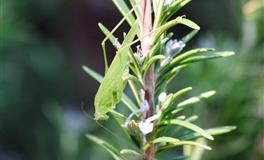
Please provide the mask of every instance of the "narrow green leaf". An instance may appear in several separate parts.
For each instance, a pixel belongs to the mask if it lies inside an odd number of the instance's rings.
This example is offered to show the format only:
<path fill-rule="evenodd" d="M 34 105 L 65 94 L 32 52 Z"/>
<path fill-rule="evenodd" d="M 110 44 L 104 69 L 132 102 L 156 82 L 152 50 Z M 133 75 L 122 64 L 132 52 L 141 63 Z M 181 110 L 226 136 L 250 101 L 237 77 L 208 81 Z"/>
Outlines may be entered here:
<path fill-rule="evenodd" d="M 182 40 L 185 44 L 189 42 L 199 31 L 200 30 L 194 30 L 192 31 L 183 37 Z"/>
<path fill-rule="evenodd" d="M 170 64 L 174 64 L 187 58 L 193 56 L 193 55 L 202 53 L 207 52 L 215 51 L 215 49 L 213 48 L 197 48 L 199 49 L 194 49 L 181 54 L 181 55 L 178 56 L 172 60 Z"/>
<path fill-rule="evenodd" d="M 180 141 L 180 140 L 175 138 L 169 137 L 161 137 L 154 139 L 151 143 L 155 144 L 158 143 L 165 143 L 163 142 L 168 143 L 176 143 Z"/>
<path fill-rule="evenodd" d="M 207 132 L 210 134 L 215 135 L 219 135 L 228 133 L 236 129 L 238 127 L 234 126 L 222 126 L 224 127 L 220 127 L 209 129 L 207 129 Z"/>
<path fill-rule="evenodd" d="M 225 134 L 233 131 L 238 127 L 235 126 L 222 126 L 224 127 L 219 127 L 207 129 L 205 131 L 211 135 L 214 136 Z M 201 135 L 197 133 L 190 133 L 181 137 L 180 138 L 180 139 L 185 140 L 191 140 L 196 139 L 201 137 Z"/>
<path fill-rule="evenodd" d="M 161 122 L 159 125 L 163 126 L 167 126 L 168 127 L 172 125 L 178 125 L 189 129 L 194 131 L 198 133 L 204 137 L 210 140 L 213 140 L 214 138 L 204 130 L 201 128 L 191 123 L 177 119 L 173 119 L 175 120 L 170 120 Z"/>
<path fill-rule="evenodd" d="M 129 14 L 129 12 L 130 12 L 128 7 L 124 0 L 112 0 L 115 5 L 120 12 L 123 16 L 127 16 L 127 21 L 130 25 L 131 27 L 135 22 L 135 16 L 134 18 L 133 14 Z M 128 14 L 130 15 L 127 15 Z"/>
<path fill-rule="evenodd" d="M 130 56 L 132 59 L 133 63 L 132 63 L 134 66 L 135 70 L 134 74 L 138 76 L 140 82 L 141 80 L 143 83 L 143 79 L 141 75 L 142 71 L 142 70 L 139 64 L 140 64 L 140 63 L 137 58 L 136 58 L 132 49 L 130 48 L 129 54 L 130 52 Z"/>
<path fill-rule="evenodd" d="M 124 93 L 123 92 L 122 98 L 122 102 L 133 112 L 135 112 L 138 108 L 130 98 Z"/>
<path fill-rule="evenodd" d="M 171 101 L 173 102 L 179 97 L 187 93 L 192 90 L 192 87 L 188 87 L 180 90 L 174 94 L 173 95 Z M 173 108 L 171 109 L 168 108 L 168 109 L 163 110 L 161 118 L 162 119 L 168 115 L 171 114 L 174 109 Z M 170 105 L 172 104 L 171 102 Z"/>
<path fill-rule="evenodd" d="M 194 56 L 190 57 L 182 61 L 181 64 L 193 63 L 196 62 L 208 60 L 213 59 L 219 58 L 223 58 L 235 55 L 235 53 L 233 52 L 226 51 L 222 52 L 208 53 L 206 53 L 201 54 Z"/>
<path fill-rule="evenodd" d="M 162 109 L 163 111 L 167 109 L 170 105 L 172 103 L 173 95 L 174 94 L 170 94 L 168 95 L 167 95 L 166 99 L 164 101 L 161 105 L 162 105 Z"/>
<path fill-rule="evenodd" d="M 186 155 L 190 156 L 190 159 L 193 160 L 201 160 L 204 158 L 202 158 L 204 154 L 205 150 L 203 148 L 196 146 L 190 147 L 192 146 L 186 146 L 183 148 L 183 152 L 185 156 Z M 201 139 L 197 139 L 196 142 L 202 144 L 207 145 L 207 141 L 203 138 L 199 138 Z"/>
<path fill-rule="evenodd" d="M 158 55 L 154 56 L 148 60 L 148 61 L 144 67 L 143 66 L 144 70 L 143 72 L 143 76 L 144 78 L 146 74 L 149 69 L 156 61 L 165 59 L 165 56 L 163 55 Z"/>
<path fill-rule="evenodd" d="M 82 67 L 85 72 L 98 82 L 101 83 L 103 79 L 103 76 L 102 76 L 88 67 L 83 65 Z"/>
<path fill-rule="evenodd" d="M 131 129 L 133 130 L 129 130 L 131 131 L 129 132 L 133 134 L 130 136 L 133 136 L 137 142 L 139 148 L 140 148 L 142 147 L 144 142 L 142 141 L 144 141 L 144 137 L 142 133 L 139 129 L 135 121 L 133 119 L 130 124 L 132 128 Z"/>
<path fill-rule="evenodd" d="M 176 127 L 174 128 L 173 128 L 170 130 L 169 131 L 171 134 L 175 136 L 176 135 L 178 137 L 177 135 L 182 135 L 183 132 L 184 134 L 184 129 L 186 128 L 180 127 Z M 196 115 L 194 115 L 186 119 L 182 119 L 176 118 L 177 119 L 187 122 L 191 123 L 197 119 L 198 119 L 198 116 Z M 170 114 L 167 116 L 172 116 L 167 119 L 172 119 L 173 118 L 172 115 L 174 114 Z"/>
<path fill-rule="evenodd" d="M 165 15 L 163 19 L 163 22 L 167 21 L 169 19 L 177 12 L 192 0 L 176 0 L 178 1 L 174 1 L 169 7 L 165 13 Z"/>
<path fill-rule="evenodd" d="M 190 160 L 190 157 L 188 156 L 178 156 L 176 157 L 175 157 L 169 160 Z"/>
<path fill-rule="evenodd" d="M 144 89 L 144 86 L 143 81 L 134 76 L 130 74 L 129 73 L 129 77 L 128 80 L 132 82 L 134 85 L 135 86 L 137 86 L 134 84 L 139 84 L 137 85 L 140 86 L 141 89 Z M 135 82 L 136 83 L 134 83 L 134 82 Z M 137 87 L 135 87 L 135 88 L 136 88 Z"/>
<path fill-rule="evenodd" d="M 113 117 L 122 129 L 123 130 L 125 134 L 129 139 L 132 143 L 138 143 L 136 142 L 135 142 L 133 137 L 131 137 L 130 132 L 128 129 L 129 128 L 124 127 L 124 125 L 126 121 L 127 117 L 126 117 L 122 114 L 116 111 L 112 110 L 110 112 Z"/>
<path fill-rule="evenodd" d="M 214 95 L 217 92 L 213 91 L 207 91 L 209 92 L 205 92 L 196 97 L 192 97 L 188 99 L 183 101 L 178 104 L 176 109 L 174 109 L 167 111 L 163 117 L 166 116 L 172 117 L 174 115 L 183 110 L 187 107 L 197 103 L 204 99 L 207 99 Z"/>
<path fill-rule="evenodd" d="M 182 24 L 189 27 L 190 28 L 197 30 L 200 30 L 200 28 L 197 24 L 190 20 L 182 17 L 179 17 L 175 19 L 175 23 L 176 22 L 180 24 Z M 169 23 L 173 24 L 174 20 L 173 20 L 170 22 Z"/>
<path fill-rule="evenodd" d="M 139 157 L 139 158 L 143 156 L 142 154 L 137 152 L 137 151 L 130 149 L 123 149 L 119 152 L 123 155 L 128 155 L 132 156 Z"/>
<path fill-rule="evenodd" d="M 140 70 L 139 64 L 137 60 L 134 55 L 133 50 L 132 52 L 130 48 L 129 47 L 128 52 L 132 58 L 133 61 L 135 66 L 136 72 L 137 76 L 138 74 L 138 79 L 135 77 L 134 79 L 133 76 L 129 76 L 135 81 L 138 82 L 141 88 L 144 88 L 143 80 L 141 74 L 140 75 L 141 71 L 141 68 Z M 137 32 L 137 25 L 136 23 L 131 27 L 131 31 L 125 36 L 124 41 L 122 45 L 123 46 L 131 42 L 134 38 Z M 129 84 L 131 88 L 133 93 L 136 98 L 138 104 L 139 106 L 140 100 L 139 96 L 137 90 L 137 89 L 134 83 L 132 83 L 134 82 L 129 80 Z"/>
<path fill-rule="evenodd" d="M 211 148 L 207 146 L 196 142 L 190 141 L 181 141 L 178 139 L 171 137 L 160 137 L 158 138 L 153 140 L 151 143 L 155 144 L 158 143 L 164 143 L 167 145 L 163 146 L 162 146 L 159 148 L 157 149 L 160 150 L 167 149 L 173 147 L 183 145 L 190 145 L 199 146 L 208 150 L 211 150 Z"/>
<path fill-rule="evenodd" d="M 93 142 L 99 145 L 111 154 L 112 157 L 116 160 L 125 160 L 122 156 L 118 151 L 118 150 L 108 143 L 101 139 L 95 136 L 88 134 L 86 134 L 86 137 Z"/>
<path fill-rule="evenodd" d="M 194 115 L 192 116 L 185 120 L 185 121 L 189 122 L 193 122 L 197 120 L 199 117 L 200 116 Z"/>
<path fill-rule="evenodd" d="M 132 9 L 133 7 L 136 15 L 136 19 L 140 19 L 141 15 L 140 11 L 139 10 L 139 2 L 141 1 L 135 0 L 130 0 L 130 5 L 131 3 Z"/>
<path fill-rule="evenodd" d="M 188 145 L 197 146 L 201 147 L 207 150 L 211 150 L 211 147 L 210 147 L 206 145 L 191 141 L 178 141 L 180 142 L 169 143 L 169 144 L 158 148 L 157 151 L 158 152 L 159 152 L 170 149 L 171 148 L 178 146 Z"/>
<path fill-rule="evenodd" d="M 112 110 L 110 112 L 114 118 L 118 123 L 119 125 L 123 125 L 125 123 L 126 117 L 122 114 L 116 111 Z"/>
<path fill-rule="evenodd" d="M 196 97 L 192 97 L 184 101 L 179 103 L 179 104 L 176 106 L 180 108 L 195 104 L 196 103 L 200 102 L 202 99 L 207 99 L 214 95 L 215 95 L 216 92 L 214 91 L 207 91 L 209 92 L 205 92 Z"/>
<path fill-rule="evenodd" d="M 161 45 L 161 41 L 158 41 L 154 46 L 153 48 L 152 46 L 151 52 L 150 50 L 149 55 L 148 53 L 145 59 L 147 61 L 152 57 L 156 55 L 154 54 L 157 54 L 161 47 L 161 46 L 165 44 L 166 43 L 162 44 Z"/>
<path fill-rule="evenodd" d="M 163 12 L 165 0 L 159 0 L 158 3 L 159 1 L 158 5 L 155 17 L 153 28 L 156 29 L 158 26 L 159 28 L 159 26 L 161 22 Z"/>
<path fill-rule="evenodd" d="M 121 47 L 123 48 L 121 49 L 126 48 L 134 44 L 135 44 L 141 40 L 142 40 L 142 38 L 149 36 L 151 34 L 155 34 L 154 37 L 153 44 L 155 44 L 162 34 L 169 29 L 174 26 L 178 24 L 182 24 L 187 26 L 193 29 L 197 30 L 201 29 L 200 28 L 197 24 L 192 21 L 182 17 L 185 17 L 183 16 L 179 17 L 175 18 L 177 19 L 172 20 L 161 26 L 149 33 L 140 37 L 129 44 Z"/>
<path fill-rule="evenodd" d="M 170 21 L 158 28 L 157 27 L 156 34 L 154 40 L 155 43 L 161 34 L 162 34 L 170 28 L 178 24 L 182 24 L 196 30 L 199 30 L 200 28 L 197 24 L 192 21 L 182 17 L 178 17 L 175 19 Z"/>
<path fill-rule="evenodd" d="M 193 87 L 186 87 L 188 88 L 184 88 L 180 90 L 173 95 L 173 101 L 177 100 L 176 99 L 184 94 L 185 94 L 193 89 L 191 88 Z"/>
<path fill-rule="evenodd" d="M 173 68 L 166 73 L 160 73 L 157 80 L 156 84 L 156 88 L 160 88 L 161 85 L 164 84 L 165 81 L 167 84 L 182 70 L 180 69 L 182 69 L 188 66 L 189 65 L 179 65 L 181 66 L 177 66 Z"/>
<path fill-rule="evenodd" d="M 137 87 L 136 86 L 134 82 L 135 81 L 129 80 L 128 82 L 131 89 L 135 98 L 138 105 L 139 107 L 140 103 L 140 98 Z M 137 82 L 138 80 L 138 78 L 137 80 L 135 76 L 134 78 Z"/>
<path fill-rule="evenodd" d="M 182 61 L 196 54 L 198 54 L 206 52 L 215 51 L 215 49 L 211 48 L 199 48 L 197 49 L 190 50 L 188 51 L 183 53 L 178 56 L 175 57 L 170 63 L 166 65 L 162 68 L 161 67 L 160 74 L 168 73 L 166 72 L 170 71 L 173 68 L 177 66 Z"/>
<path fill-rule="evenodd" d="M 176 117 L 176 119 L 185 120 L 186 118 L 187 117 L 183 115 L 181 116 Z"/>

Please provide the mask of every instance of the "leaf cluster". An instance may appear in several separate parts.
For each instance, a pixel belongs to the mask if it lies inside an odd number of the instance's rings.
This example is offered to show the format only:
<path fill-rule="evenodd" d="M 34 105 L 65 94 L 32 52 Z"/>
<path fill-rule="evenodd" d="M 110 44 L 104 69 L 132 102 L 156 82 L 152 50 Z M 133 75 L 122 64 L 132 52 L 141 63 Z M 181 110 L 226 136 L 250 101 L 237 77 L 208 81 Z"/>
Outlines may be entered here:
<path fill-rule="evenodd" d="M 170 149 L 179 146 L 196 146 L 201 147 L 207 150 L 212 150 L 209 146 L 195 141 L 199 138 L 203 138 L 209 140 L 214 140 L 213 136 L 226 133 L 235 129 L 235 126 L 229 126 L 207 129 L 203 129 L 194 123 L 199 116 L 194 115 L 188 117 L 181 112 L 197 103 L 214 95 L 216 91 L 208 91 L 179 102 L 180 98 L 184 97 L 186 93 L 190 92 L 193 88 L 189 87 L 180 90 L 174 93 L 167 94 L 168 85 L 176 76 L 179 72 L 195 63 L 207 60 L 227 57 L 235 54 L 234 52 L 226 51 L 217 51 L 212 48 L 197 48 L 185 51 L 184 46 L 199 32 L 200 28 L 196 23 L 188 19 L 184 16 L 179 16 L 173 19 L 171 19 L 174 14 L 191 1 L 189 0 L 151 0 L 154 18 L 153 29 L 148 35 L 142 35 L 140 31 L 140 20 L 142 16 L 139 6 L 139 2 L 135 0 L 130 0 L 131 10 L 124 0 L 113 0 L 113 2 L 123 16 L 123 18 L 114 29 L 110 30 L 101 23 L 99 23 L 99 27 L 106 37 L 102 42 L 105 64 L 105 73 L 104 77 L 100 75 L 88 67 L 83 66 L 84 71 L 99 82 L 100 86 L 95 98 L 95 120 L 107 120 L 110 114 L 113 116 L 136 148 L 119 150 L 101 139 L 87 133 L 87 138 L 103 147 L 117 160 L 123 160 L 132 155 L 138 159 L 143 159 L 145 152 L 149 146 L 154 145 L 156 155 L 162 151 Z M 144 101 L 140 95 L 142 90 L 146 89 L 144 81 L 147 73 L 152 66 L 155 68 L 155 91 L 154 95 L 155 107 L 155 114 L 147 119 L 142 119 L 142 105 Z M 171 28 L 178 25 L 183 25 L 190 28 L 190 32 L 179 40 L 172 39 L 174 33 L 167 32 Z M 149 36 L 153 37 L 152 42 L 152 47 L 149 53 L 145 55 L 140 54 L 140 48 L 134 46 L 144 38 Z M 108 40 L 116 49 L 116 55 L 110 66 L 108 65 L 105 44 Z M 114 34 L 125 20 L 131 26 L 130 30 L 124 34 L 122 44 Z M 115 107 L 119 102 L 123 102 L 126 107 L 132 112 L 129 118 L 122 113 L 116 111 Z M 130 97 L 124 93 L 124 89 L 128 84 L 134 96 Z M 189 155 L 185 155 L 186 160 Z"/>

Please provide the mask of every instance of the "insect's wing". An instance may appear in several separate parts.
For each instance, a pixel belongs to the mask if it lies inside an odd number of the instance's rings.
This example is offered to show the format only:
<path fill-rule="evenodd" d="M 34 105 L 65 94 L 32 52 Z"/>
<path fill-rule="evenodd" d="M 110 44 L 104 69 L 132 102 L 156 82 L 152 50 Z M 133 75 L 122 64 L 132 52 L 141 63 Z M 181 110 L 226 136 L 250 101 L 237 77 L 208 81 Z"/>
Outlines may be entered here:
<path fill-rule="evenodd" d="M 109 117 L 105 114 L 116 107 L 114 106 L 120 101 L 122 96 L 123 90 L 125 86 L 123 82 L 123 75 L 127 69 L 128 57 L 128 55 L 126 54 L 117 53 L 117 54 L 112 63 L 105 76 L 101 85 L 100 86 L 95 98 L 95 119 L 98 120 L 104 120 L 108 118 Z"/>

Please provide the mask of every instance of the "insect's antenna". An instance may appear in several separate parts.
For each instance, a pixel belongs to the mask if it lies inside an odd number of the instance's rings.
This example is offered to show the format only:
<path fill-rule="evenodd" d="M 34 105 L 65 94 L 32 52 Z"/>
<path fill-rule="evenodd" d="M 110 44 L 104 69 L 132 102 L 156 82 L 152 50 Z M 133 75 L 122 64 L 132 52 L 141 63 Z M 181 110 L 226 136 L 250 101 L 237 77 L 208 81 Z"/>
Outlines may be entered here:
<path fill-rule="evenodd" d="M 109 129 L 104 126 L 98 121 L 95 120 L 96 123 L 103 129 L 110 133 L 111 135 L 117 137 L 115 138 L 120 138 L 120 136 L 118 136 Z M 81 108 L 82 110 L 89 119 L 94 120 L 94 118 L 88 114 L 89 113 L 85 110 L 84 105 L 84 104 L 82 101 L 81 106 Z"/>

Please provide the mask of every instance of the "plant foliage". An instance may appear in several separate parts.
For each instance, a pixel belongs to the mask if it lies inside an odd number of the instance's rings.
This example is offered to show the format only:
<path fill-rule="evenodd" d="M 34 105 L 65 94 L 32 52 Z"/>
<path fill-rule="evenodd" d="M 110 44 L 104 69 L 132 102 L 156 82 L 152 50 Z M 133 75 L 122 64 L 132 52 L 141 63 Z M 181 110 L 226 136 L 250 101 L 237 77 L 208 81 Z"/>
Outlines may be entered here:
<path fill-rule="evenodd" d="M 168 93 L 168 85 L 180 71 L 194 63 L 212 59 L 228 57 L 234 55 L 234 52 L 228 51 L 217 51 L 212 48 L 197 48 L 189 50 L 184 49 L 188 43 L 198 32 L 200 28 L 196 23 L 188 19 L 184 16 L 179 16 L 173 19 L 170 18 L 178 11 L 187 4 L 190 0 L 130 0 L 131 10 L 124 0 L 114 0 L 112 1 L 124 17 L 113 30 L 109 30 L 100 22 L 99 27 L 106 37 L 102 42 L 105 64 L 105 74 L 103 77 L 84 65 L 82 69 L 101 84 L 95 98 L 95 120 L 107 120 L 110 114 L 115 118 L 135 147 L 130 149 L 125 148 L 120 151 L 113 146 L 99 138 L 87 133 L 87 138 L 101 146 L 110 153 L 115 160 L 121 160 L 126 159 L 129 155 L 138 159 L 153 159 L 159 152 L 179 146 L 187 146 L 200 147 L 207 150 L 211 150 L 210 147 L 195 140 L 202 138 L 209 140 L 214 140 L 213 136 L 228 133 L 236 128 L 233 126 L 227 126 L 208 129 L 202 129 L 193 122 L 199 117 L 195 116 L 186 117 L 182 111 L 205 99 L 209 98 L 215 94 L 215 91 L 208 91 L 180 102 L 178 102 L 180 97 L 191 91 L 191 87 L 185 88 L 174 93 Z M 173 39 L 173 33 L 168 32 L 169 28 L 176 27 L 180 24 L 189 27 L 192 31 L 181 39 Z M 153 23 L 149 32 L 144 31 L 144 18 L 148 12 L 141 8 L 143 2 L 148 8 L 148 3 L 151 3 L 151 11 L 154 16 Z M 128 33 L 124 35 L 122 43 L 115 37 L 114 33 L 125 20 L 131 27 Z M 116 49 L 116 55 L 109 67 L 108 65 L 105 44 L 109 40 Z M 148 76 L 153 69 L 152 79 L 154 79 L 154 88 L 152 97 L 148 99 L 144 95 L 149 91 Z M 131 112 L 129 117 L 115 110 L 115 106 L 122 101 Z M 128 84 L 131 89 L 135 97 L 130 97 L 125 94 L 124 89 Z M 187 159 L 191 155 L 187 154 L 173 159 Z M 150 44 L 148 50 L 144 53 L 144 47 L 145 43 Z M 140 42 L 142 46 L 136 47 L 135 45 Z M 153 98 L 154 105 L 151 104 L 151 98 Z"/>

